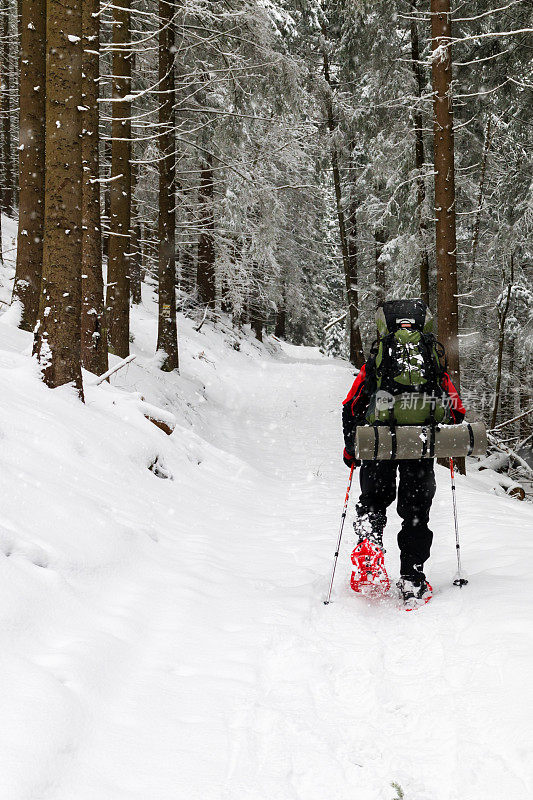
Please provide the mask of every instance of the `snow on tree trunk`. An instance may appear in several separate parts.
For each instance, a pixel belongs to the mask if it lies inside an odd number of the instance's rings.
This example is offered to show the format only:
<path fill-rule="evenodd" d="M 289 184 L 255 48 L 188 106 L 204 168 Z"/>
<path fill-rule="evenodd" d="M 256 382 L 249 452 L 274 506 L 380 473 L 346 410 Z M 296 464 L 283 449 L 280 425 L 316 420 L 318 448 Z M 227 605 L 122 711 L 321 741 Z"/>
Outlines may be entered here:
<path fill-rule="evenodd" d="M 215 255 L 214 234 L 215 227 L 213 211 L 214 187 L 213 158 L 209 152 L 203 152 L 200 176 L 199 203 L 199 211 L 201 230 L 198 242 L 197 275 L 197 285 L 200 303 L 210 306 L 214 310 L 216 295 Z"/>
<path fill-rule="evenodd" d="M 108 248 L 108 280 L 106 296 L 106 316 L 110 352 L 124 359 L 129 353 L 129 269 L 131 206 L 131 97 L 130 0 L 121 0 L 120 6 L 114 6 L 113 24 L 112 133 L 111 178 L 110 187 L 110 226 Z"/>
<path fill-rule="evenodd" d="M 83 125 L 81 145 L 83 174 L 82 193 L 82 315 L 81 319 L 82 339 L 82 363 L 86 369 L 98 375 L 104 373 L 108 369 L 107 338 L 105 328 L 102 266 L 102 247 L 100 205 L 99 162 L 99 119 L 98 96 L 99 60 L 99 0 L 82 0 L 82 85 Z"/>
<path fill-rule="evenodd" d="M 350 296 L 351 300 L 350 305 L 350 359 L 356 366 L 361 367 L 365 361 L 363 350 L 359 318 L 358 266 L 357 225 L 357 204 L 353 198 L 348 206 L 348 211 L 346 221 L 347 246 L 348 252 L 349 274 Z"/>
<path fill-rule="evenodd" d="M 432 80 L 433 84 L 435 193 L 438 336 L 445 348 L 451 377 L 458 391 L 460 391 L 460 374 L 458 332 L 457 261 L 453 119 L 452 96 L 451 25 L 450 0 L 431 0 L 432 28 Z M 465 459 L 457 459 L 458 472 L 465 473 Z"/>
<path fill-rule="evenodd" d="M 175 50 L 173 21 L 174 5 L 173 0 L 159 0 L 159 90 L 160 94 L 159 109 L 159 232 L 158 265 L 159 290 L 157 350 L 165 354 L 161 363 L 161 370 L 170 371 L 179 368 L 176 314 L 175 274 L 175 159 L 176 145 L 173 108 L 175 88 L 174 83 L 174 66 Z"/>
<path fill-rule="evenodd" d="M 416 193 L 417 221 L 420 253 L 419 269 L 421 298 L 429 307 L 430 303 L 429 272 L 429 262 L 426 235 L 427 224 L 424 215 L 424 204 L 426 195 L 425 182 L 423 173 L 425 158 L 423 132 L 423 121 L 420 102 L 413 111 L 413 118 L 415 137 L 415 166 L 417 173 L 417 189 Z M 420 99 L 423 95 L 424 83 L 422 68 L 420 62 L 420 51 L 418 29 L 418 24 L 414 16 L 410 22 L 412 67 L 415 84 L 415 96 Z M 417 9 L 416 2 L 410 3 L 414 13 Z"/>
<path fill-rule="evenodd" d="M 17 258 L 13 297 L 19 300 L 22 306 L 21 328 L 30 331 L 34 329 L 38 314 L 42 272 L 43 252 L 43 235 L 45 176 L 45 79 L 46 3 L 42 0 L 21 0 L 20 108 L 19 187 L 20 185 Z"/>
<path fill-rule="evenodd" d="M 346 296 L 349 314 L 348 318 L 350 349 L 350 363 L 359 368 L 365 363 L 359 322 L 357 288 L 357 264 L 356 259 L 350 257 L 350 251 L 344 211 L 338 151 L 334 139 L 334 135 L 337 128 L 333 107 L 332 84 L 330 73 L 328 53 L 324 49 L 323 58 L 324 76 L 329 88 L 326 98 L 326 109 L 327 123 L 331 139 L 331 154 L 332 170 L 335 194 L 337 215 L 346 289 Z"/>
<path fill-rule="evenodd" d="M 276 312 L 274 336 L 284 340 L 286 336 L 287 322 L 286 291 L 284 283 L 281 288 L 281 295 Z"/>
<path fill-rule="evenodd" d="M 387 293 L 386 282 L 385 262 L 382 258 L 382 253 L 385 242 L 385 231 L 381 227 L 374 231 L 375 270 L 376 305 L 381 302 L 385 302 Z"/>
<path fill-rule="evenodd" d="M 434 140 L 437 286 L 438 330 L 439 339 L 445 347 L 452 379 L 459 391 L 460 374 L 459 370 L 456 230 L 453 121 L 451 88 L 452 72 L 450 39 L 451 35 L 450 0 L 431 0 L 432 26 L 432 72 L 434 99 Z"/>
<path fill-rule="evenodd" d="M 135 196 L 138 179 L 139 166 L 132 162 L 131 169 L 131 218 L 130 241 L 130 287 L 132 304 L 137 305 L 142 302 L 142 293 L 141 289 L 142 279 L 142 267 L 141 263 L 142 259 L 141 250 L 141 229 L 138 203 Z"/>
<path fill-rule="evenodd" d="M 34 347 L 42 368 L 43 379 L 51 388 L 72 382 L 83 399 L 81 367 L 81 258 L 82 173 L 81 158 L 81 69 L 82 54 L 81 39 L 81 5 L 79 0 L 48 0 L 46 24 L 46 78 L 45 185 L 42 292 Z"/>
<path fill-rule="evenodd" d="M 11 92 L 11 60 L 10 21 L 9 6 L 4 10 L 2 32 L 2 71 L 1 75 L 2 83 L 2 147 L 3 183 L 1 199 L 3 213 L 12 216 L 14 212 L 14 185 L 15 181 L 13 161 L 12 144 Z"/>

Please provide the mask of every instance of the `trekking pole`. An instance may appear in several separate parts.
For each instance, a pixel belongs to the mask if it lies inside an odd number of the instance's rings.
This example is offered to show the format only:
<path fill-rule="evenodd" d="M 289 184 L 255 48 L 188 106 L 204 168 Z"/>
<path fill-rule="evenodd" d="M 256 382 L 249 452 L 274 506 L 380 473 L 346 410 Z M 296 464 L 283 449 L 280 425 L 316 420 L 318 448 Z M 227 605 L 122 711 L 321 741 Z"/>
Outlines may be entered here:
<path fill-rule="evenodd" d="M 455 529 L 456 544 L 457 562 L 458 566 L 457 577 L 453 582 L 454 585 L 461 587 L 468 584 L 468 580 L 462 577 L 462 572 L 458 524 L 456 500 L 456 492 L 453 457 L 449 458 L 451 481 Z"/>
<path fill-rule="evenodd" d="M 343 510 L 341 518 L 340 527 L 334 559 L 330 583 L 328 595 L 326 600 L 324 600 L 324 604 L 326 605 L 330 603 L 334 579 L 341 542 L 347 510 L 353 475 L 355 465 L 351 465 L 349 480 L 345 497 Z"/>

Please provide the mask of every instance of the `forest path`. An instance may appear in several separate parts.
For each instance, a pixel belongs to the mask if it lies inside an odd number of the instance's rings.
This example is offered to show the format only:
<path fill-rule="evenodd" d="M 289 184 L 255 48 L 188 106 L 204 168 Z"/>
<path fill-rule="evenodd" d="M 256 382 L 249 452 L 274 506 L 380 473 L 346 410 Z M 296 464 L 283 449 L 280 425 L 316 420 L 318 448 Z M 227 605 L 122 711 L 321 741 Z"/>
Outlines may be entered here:
<path fill-rule="evenodd" d="M 432 524 L 436 536 L 429 572 L 436 593 L 432 603 L 413 614 L 400 611 L 392 597 L 381 604 L 353 595 L 348 586 L 353 507 L 358 490 L 356 479 L 332 605 L 323 606 L 348 472 L 342 463 L 339 404 L 353 379 L 347 365 L 325 359 L 313 350 L 284 346 L 283 357 L 220 365 L 225 378 L 209 414 L 210 440 L 222 457 L 202 463 L 194 493 L 175 482 L 176 506 L 166 530 L 157 530 L 160 546 L 101 602 L 102 614 L 131 631 L 127 652 L 105 676 L 105 687 L 89 696 L 85 730 L 64 779 L 45 796 L 58 800 L 346 800 L 392 800 L 400 783 L 407 800 L 491 800 L 532 795 L 528 738 L 532 690 L 529 678 L 531 598 L 525 595 L 532 564 L 533 543 L 525 537 L 532 510 L 514 501 L 490 496 L 472 479 L 459 479 L 458 498 L 465 562 L 472 581 L 463 591 L 452 587 L 455 559 L 448 474 L 440 468 Z M 388 565 L 392 581 L 397 580 L 396 513 L 391 511 L 386 540 Z"/>

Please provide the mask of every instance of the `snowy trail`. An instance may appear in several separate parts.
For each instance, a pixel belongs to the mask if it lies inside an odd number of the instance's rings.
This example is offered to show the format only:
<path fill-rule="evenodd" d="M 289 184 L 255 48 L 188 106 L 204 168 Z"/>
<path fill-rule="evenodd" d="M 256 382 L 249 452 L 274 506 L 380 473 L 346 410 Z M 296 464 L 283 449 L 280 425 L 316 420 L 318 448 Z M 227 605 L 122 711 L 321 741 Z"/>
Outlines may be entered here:
<path fill-rule="evenodd" d="M 451 587 L 455 560 L 448 474 L 440 469 L 432 523 L 436 536 L 429 574 L 436 592 L 433 603 L 416 613 L 399 612 L 393 600 L 380 605 L 356 596 L 348 589 L 349 557 L 353 536 L 348 523 L 331 607 L 323 606 L 347 474 L 342 463 L 339 404 L 351 381 L 347 365 L 321 358 L 314 350 L 284 346 L 285 355 L 272 358 L 228 358 L 205 382 L 209 403 L 202 418 L 210 455 L 170 481 L 152 481 L 122 502 L 101 484 L 102 525 L 141 532 L 146 538 L 127 557 L 117 549 L 110 573 L 72 575 L 83 598 L 76 627 L 69 617 L 53 619 L 54 638 L 36 645 L 35 670 L 45 670 L 53 703 L 36 712 L 36 766 L 27 765 L 28 779 L 15 791 L 4 775 L 0 797 L 19 800 L 363 800 L 393 800 L 397 781 L 408 800 L 493 800 L 533 796 L 530 712 L 533 699 L 530 677 L 532 600 L 527 586 L 533 567 L 530 506 L 491 495 L 475 478 L 459 479 L 458 494 L 465 563 L 472 582 L 464 591 Z M 396 513 L 391 511 L 386 535 L 387 559 L 392 581 L 397 578 Z M 16 736 L 35 724 L 28 707 Z M 44 680 L 41 672 L 35 678 L 35 697 Z M 47 723 L 54 735 L 44 745 Z"/>
<path fill-rule="evenodd" d="M 491 602 L 476 613 L 476 589 L 466 592 L 451 588 L 454 554 L 447 475 L 444 469 L 433 518 L 436 535 L 432 575 L 437 593 L 433 605 L 415 615 L 398 612 L 392 602 L 380 608 L 352 595 L 347 584 L 351 530 L 347 532 L 337 587 L 341 596 L 330 609 L 320 605 L 326 586 L 324 569 L 329 567 L 347 472 L 339 460 L 338 402 L 350 381 L 348 371 L 321 360 L 314 363 L 265 364 L 245 407 L 258 416 L 243 427 L 250 436 L 238 438 L 246 411 L 238 414 L 239 425 L 227 435 L 267 478 L 278 477 L 284 486 L 263 480 L 258 529 L 262 545 L 263 596 L 249 599 L 258 606 L 258 615 L 273 618 L 266 653 L 260 673 L 256 709 L 242 735 L 241 753 L 235 756 L 227 796 L 316 798 L 337 797 L 390 798 L 392 779 L 400 783 L 410 798 L 498 797 L 498 792 L 526 793 L 531 790 L 531 765 L 516 752 L 516 714 L 522 700 L 533 698 L 526 682 L 527 663 L 506 665 L 506 653 L 516 647 L 516 630 L 527 629 L 525 609 L 501 608 L 503 597 L 493 597 L 493 619 L 504 621 L 497 650 L 485 617 Z M 524 518 L 511 503 L 494 500 L 501 507 L 496 531 L 487 531 L 496 569 L 503 552 L 495 550 L 504 530 L 524 535 Z M 486 524 L 485 497 L 474 498 L 467 518 L 463 492 L 463 536 L 482 539 L 474 524 Z M 394 537 L 399 520 L 393 512 L 388 537 L 389 561 L 395 577 L 397 558 Z M 466 560 L 487 562 L 485 554 L 465 547 Z M 528 721 L 522 718 L 523 733 L 527 741 Z M 526 594 L 524 583 L 513 590 Z"/>

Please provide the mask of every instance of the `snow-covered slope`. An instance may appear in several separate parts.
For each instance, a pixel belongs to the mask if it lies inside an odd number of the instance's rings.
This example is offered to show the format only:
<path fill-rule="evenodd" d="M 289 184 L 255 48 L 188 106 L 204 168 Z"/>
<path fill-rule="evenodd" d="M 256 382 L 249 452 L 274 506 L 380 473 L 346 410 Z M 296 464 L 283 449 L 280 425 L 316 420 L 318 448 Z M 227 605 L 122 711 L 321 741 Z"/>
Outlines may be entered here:
<path fill-rule="evenodd" d="M 13 800 L 393 800 L 400 784 L 407 800 L 496 800 L 532 797 L 531 706 L 533 522 L 532 505 L 493 495 L 477 477 L 458 478 L 458 501 L 468 588 L 454 589 L 455 553 L 448 474 L 440 467 L 432 523 L 436 539 L 428 573 L 436 591 L 433 602 L 416 613 L 399 612 L 393 600 L 379 606 L 352 594 L 348 587 L 351 531 L 347 525 L 333 604 L 323 606 L 347 476 L 342 460 L 339 403 L 351 381 L 350 368 L 306 348 L 259 344 L 207 325 L 197 334 L 187 320 L 181 320 L 181 376 L 161 374 L 154 365 L 155 320 L 148 290 L 145 305 L 134 312 L 136 362 L 98 388 L 86 383 L 86 406 L 82 406 L 68 388 L 51 391 L 41 384 L 29 355 L 31 338 L 0 320 L 0 656 L 0 799 Z M 143 417 L 139 396 L 174 413 L 179 423 L 170 438 Z M 396 513 L 391 511 L 386 540 L 391 578 L 397 578 Z M 147 468 L 157 458 L 174 480 L 161 480 Z"/>

